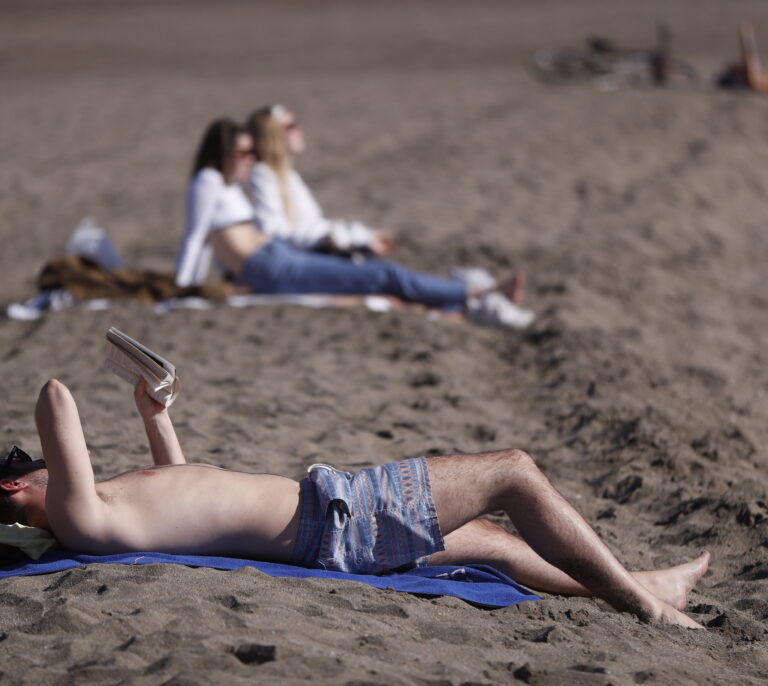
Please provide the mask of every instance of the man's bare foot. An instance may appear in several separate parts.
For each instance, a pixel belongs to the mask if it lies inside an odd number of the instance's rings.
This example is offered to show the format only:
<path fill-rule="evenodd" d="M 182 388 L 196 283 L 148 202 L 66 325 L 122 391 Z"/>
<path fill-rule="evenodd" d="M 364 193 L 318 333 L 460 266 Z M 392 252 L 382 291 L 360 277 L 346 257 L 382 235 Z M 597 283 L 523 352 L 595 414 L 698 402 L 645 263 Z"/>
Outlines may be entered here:
<path fill-rule="evenodd" d="M 659 614 L 651 619 L 654 621 L 665 624 L 674 625 L 695 629 L 704 629 L 705 627 L 688 616 L 663 602 Z"/>
<path fill-rule="evenodd" d="M 648 623 L 658 623 L 683 626 L 689 628 L 703 629 L 704 627 L 694 620 L 657 597 L 637 581 L 638 586 L 636 590 L 622 593 L 611 599 L 604 595 L 599 596 L 620 612 L 627 612 L 633 614 L 642 621 Z"/>
<path fill-rule="evenodd" d="M 682 626 L 687 628 L 704 629 L 702 625 L 665 602 L 657 598 L 645 588 L 627 605 L 620 607 L 614 605 L 618 610 L 632 612 L 642 621 L 650 623 L 658 623 Z"/>
<path fill-rule="evenodd" d="M 687 595 L 699 580 L 707 571 L 710 559 L 710 552 L 704 552 L 701 556 L 687 563 L 661 570 L 633 572 L 631 573 L 641 585 L 666 604 L 678 610 L 683 609 L 687 603 Z"/>
<path fill-rule="evenodd" d="M 499 283 L 495 289 L 501 293 L 513 303 L 518 305 L 522 303 L 524 298 L 524 286 L 525 278 L 523 272 L 519 271 L 510 278 Z"/>

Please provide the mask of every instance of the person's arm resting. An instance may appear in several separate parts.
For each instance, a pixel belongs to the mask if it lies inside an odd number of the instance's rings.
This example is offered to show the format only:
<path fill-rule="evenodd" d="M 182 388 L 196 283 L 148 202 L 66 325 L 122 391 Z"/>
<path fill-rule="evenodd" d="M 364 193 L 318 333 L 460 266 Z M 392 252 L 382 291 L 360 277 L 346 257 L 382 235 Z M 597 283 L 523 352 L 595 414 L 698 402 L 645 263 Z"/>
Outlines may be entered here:
<path fill-rule="evenodd" d="M 146 393 L 146 383 L 142 378 L 136 386 L 134 396 L 137 408 L 142 418 L 149 443 L 154 465 L 186 464 L 186 462 L 178 438 L 167 410 L 164 406 L 153 399 Z"/>
<path fill-rule="evenodd" d="M 203 272 L 207 271 L 205 247 L 211 227 L 211 223 L 218 195 L 223 185 L 223 181 L 215 170 L 203 170 L 197 174 L 188 187 L 185 202 L 185 228 L 176 264 L 176 286 L 185 287 L 202 283 L 205 277 Z"/>

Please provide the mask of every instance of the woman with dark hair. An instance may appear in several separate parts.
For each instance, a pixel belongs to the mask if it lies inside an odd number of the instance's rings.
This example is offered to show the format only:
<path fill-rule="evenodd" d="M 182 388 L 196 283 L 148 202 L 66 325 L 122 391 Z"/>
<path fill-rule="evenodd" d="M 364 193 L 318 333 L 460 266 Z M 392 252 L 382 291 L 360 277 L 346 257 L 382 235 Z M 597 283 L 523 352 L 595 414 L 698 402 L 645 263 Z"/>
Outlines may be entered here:
<path fill-rule="evenodd" d="M 176 264 L 176 284 L 182 287 L 204 283 L 213 255 L 227 268 L 231 265 L 238 266 L 226 246 L 231 242 L 244 243 L 243 250 L 257 249 L 257 242 L 248 240 L 254 234 L 259 235 L 253 229 L 253 211 L 239 184 L 247 175 L 253 162 L 252 139 L 240 125 L 229 119 L 220 119 L 212 123 L 205 132 L 196 153 L 185 200 L 185 228 Z M 228 241 L 218 241 L 219 231 L 228 231 Z"/>
<path fill-rule="evenodd" d="M 342 253 L 353 251 L 366 250 L 378 256 L 388 255 L 394 245 L 388 231 L 371 229 L 360 222 L 326 218 L 314 196 L 294 167 L 294 159 L 305 150 L 304 133 L 294 114 L 282 105 L 270 105 L 255 110 L 246 120 L 246 130 L 253 136 L 256 161 L 246 184 L 246 191 L 254 206 L 254 220 L 267 235 L 287 239 L 299 247 L 310 249 L 328 249 Z"/>
<path fill-rule="evenodd" d="M 520 286 L 514 279 L 494 289 L 478 290 L 455 278 L 442 278 L 413 271 L 397 263 L 376 259 L 359 264 L 340 257 L 303 250 L 283 239 L 268 237 L 253 221 L 253 208 L 239 185 L 247 178 L 254 160 L 254 141 L 250 134 L 230 120 L 220 119 L 212 123 L 205 132 L 196 156 L 186 197 L 186 222 L 176 266 L 176 283 L 181 287 L 201 284 L 207 276 L 212 257 L 241 285 L 253 293 L 286 294 L 385 295 L 443 310 L 465 312 L 472 321 L 516 328 L 526 327 L 533 320 L 533 313 L 517 306 L 510 300 Z"/>

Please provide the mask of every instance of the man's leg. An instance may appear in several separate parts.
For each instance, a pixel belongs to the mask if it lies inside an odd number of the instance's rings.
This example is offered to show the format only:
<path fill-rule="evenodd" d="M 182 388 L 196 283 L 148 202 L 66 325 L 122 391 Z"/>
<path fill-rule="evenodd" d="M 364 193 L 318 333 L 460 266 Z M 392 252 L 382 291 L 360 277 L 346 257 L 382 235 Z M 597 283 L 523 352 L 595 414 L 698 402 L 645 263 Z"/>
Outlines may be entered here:
<path fill-rule="evenodd" d="M 481 515 L 500 510 L 504 510 L 522 537 L 541 558 L 584 586 L 593 595 L 603 599 L 620 611 L 628 611 L 647 621 L 654 620 L 694 627 L 701 626 L 655 596 L 638 582 L 618 561 L 581 516 L 554 488 L 536 466 L 531 457 L 522 451 L 511 450 L 475 455 L 464 455 L 428 458 L 427 462 L 433 497 L 442 532 L 446 535 Z"/>
<path fill-rule="evenodd" d="M 465 524 L 444 537 L 446 549 L 429 557 L 429 565 L 487 564 L 506 574 L 520 583 L 535 590 L 556 594 L 579 596 L 593 596 L 591 591 L 556 567 L 545 561 L 524 541 L 491 521 L 480 518 Z M 659 599 L 679 610 L 683 609 L 687 602 L 687 594 L 707 571 L 710 554 L 705 553 L 688 563 L 664 569 L 645 571 L 630 571 L 632 576 Z"/>

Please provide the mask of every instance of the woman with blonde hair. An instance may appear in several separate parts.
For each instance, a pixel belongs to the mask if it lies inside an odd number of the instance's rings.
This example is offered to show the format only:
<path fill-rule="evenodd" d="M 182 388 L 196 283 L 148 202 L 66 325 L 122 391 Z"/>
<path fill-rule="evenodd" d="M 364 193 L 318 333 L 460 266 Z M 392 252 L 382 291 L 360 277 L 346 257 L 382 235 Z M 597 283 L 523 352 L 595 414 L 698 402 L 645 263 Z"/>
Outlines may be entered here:
<path fill-rule="evenodd" d="M 394 262 L 372 259 L 359 264 L 341 257 L 304 250 L 281 238 L 270 238 L 254 220 L 253 210 L 240 185 L 248 178 L 254 159 L 254 140 L 246 130 L 230 120 L 220 119 L 211 123 L 204 134 L 195 158 L 186 196 L 185 226 L 176 264 L 176 283 L 181 287 L 200 284 L 206 280 L 212 259 L 240 285 L 252 293 L 277 294 L 388 295 L 399 299 L 449 311 L 462 311 L 475 322 L 518 328 L 526 326 L 533 318 L 533 313 L 518 307 L 510 301 L 515 284 L 509 281 L 492 290 L 474 288 L 455 278 L 443 278 L 414 271 Z"/>
<path fill-rule="evenodd" d="M 292 112 L 280 104 L 258 108 L 246 119 L 246 128 L 253 137 L 256 160 L 246 185 L 246 191 L 254 206 L 254 219 L 267 235 L 288 240 L 302 248 L 347 253 L 355 251 L 366 251 L 383 257 L 391 251 L 393 244 L 390 234 L 385 231 L 371 229 L 359 222 L 326 218 L 312 193 L 294 167 L 294 158 L 305 150 L 305 140 L 303 130 Z"/>

